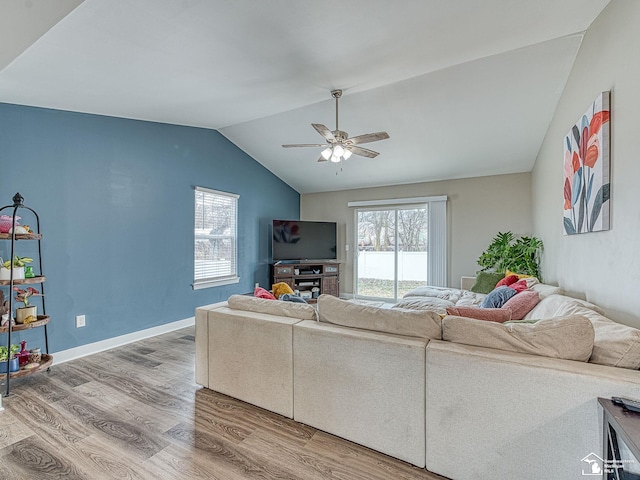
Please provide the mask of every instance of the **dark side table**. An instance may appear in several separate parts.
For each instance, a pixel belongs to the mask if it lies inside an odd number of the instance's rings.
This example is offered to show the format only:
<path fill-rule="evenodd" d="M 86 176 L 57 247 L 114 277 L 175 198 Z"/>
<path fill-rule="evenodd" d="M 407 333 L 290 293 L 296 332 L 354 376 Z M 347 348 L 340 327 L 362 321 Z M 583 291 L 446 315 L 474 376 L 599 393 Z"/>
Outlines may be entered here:
<path fill-rule="evenodd" d="M 633 469 L 637 470 L 640 466 L 640 413 L 629 411 L 613 403 L 609 398 L 597 398 L 603 409 L 603 479 L 610 480 L 635 480 L 640 479 L 640 475 L 628 472 L 627 468 L 630 462 L 635 464 Z M 622 459 L 620 453 L 620 441 L 624 443 L 635 459 Z"/>

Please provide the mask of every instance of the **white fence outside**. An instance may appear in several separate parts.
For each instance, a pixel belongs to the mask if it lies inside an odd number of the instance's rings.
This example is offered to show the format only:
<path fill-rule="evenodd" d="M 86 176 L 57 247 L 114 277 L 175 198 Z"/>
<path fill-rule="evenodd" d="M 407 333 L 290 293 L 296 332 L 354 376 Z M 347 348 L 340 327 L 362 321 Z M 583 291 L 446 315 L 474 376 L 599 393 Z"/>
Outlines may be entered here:
<path fill-rule="evenodd" d="M 395 252 L 360 251 L 358 254 L 358 278 L 370 278 L 388 280 L 394 280 L 394 258 Z M 400 251 L 398 254 L 398 281 L 405 281 L 410 280 L 415 281 L 427 281 L 427 264 L 428 256 L 427 252 L 406 252 Z"/>

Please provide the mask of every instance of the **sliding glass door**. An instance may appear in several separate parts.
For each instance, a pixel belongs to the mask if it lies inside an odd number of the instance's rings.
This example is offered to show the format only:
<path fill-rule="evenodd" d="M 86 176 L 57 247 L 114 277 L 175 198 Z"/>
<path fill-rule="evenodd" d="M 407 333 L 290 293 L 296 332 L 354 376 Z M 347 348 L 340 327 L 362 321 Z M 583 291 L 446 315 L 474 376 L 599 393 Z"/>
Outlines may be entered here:
<path fill-rule="evenodd" d="M 357 251 L 355 293 L 356 297 L 395 301 L 417 286 L 426 284 L 428 277 L 427 241 L 428 219 L 427 204 L 399 207 L 356 210 Z"/>

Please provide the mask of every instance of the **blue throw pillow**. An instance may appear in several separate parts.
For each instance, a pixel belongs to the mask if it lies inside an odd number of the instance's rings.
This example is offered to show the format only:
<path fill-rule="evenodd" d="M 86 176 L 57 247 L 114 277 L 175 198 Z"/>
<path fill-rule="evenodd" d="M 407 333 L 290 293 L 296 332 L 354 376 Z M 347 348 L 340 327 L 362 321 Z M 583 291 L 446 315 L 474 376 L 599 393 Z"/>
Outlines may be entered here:
<path fill-rule="evenodd" d="M 507 300 L 514 296 L 517 292 L 513 289 L 507 286 L 501 286 L 496 288 L 487 295 L 483 300 L 480 306 L 484 308 L 501 308 Z"/>
<path fill-rule="evenodd" d="M 292 302 L 297 303 L 302 303 L 306 304 L 307 302 L 302 298 L 298 296 L 291 294 L 286 293 L 288 294 L 284 294 L 280 295 L 279 300 Z"/>

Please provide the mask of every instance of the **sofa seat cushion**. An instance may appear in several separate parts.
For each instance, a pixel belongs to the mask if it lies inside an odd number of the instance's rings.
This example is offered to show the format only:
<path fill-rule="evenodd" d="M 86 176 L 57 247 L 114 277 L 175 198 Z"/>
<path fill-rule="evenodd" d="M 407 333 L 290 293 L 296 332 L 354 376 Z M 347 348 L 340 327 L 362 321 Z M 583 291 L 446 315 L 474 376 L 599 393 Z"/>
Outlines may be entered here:
<path fill-rule="evenodd" d="M 352 303 L 330 295 L 320 295 L 317 304 L 319 321 L 343 326 L 428 339 L 441 339 L 441 316 L 434 312 L 425 310 L 385 309 Z"/>
<path fill-rule="evenodd" d="M 522 323 L 516 322 L 505 324 L 490 322 L 455 316 L 447 316 L 442 320 L 443 339 L 451 342 L 555 358 L 582 361 L 586 362 L 591 356 L 594 343 L 594 329 L 589 319 L 579 315 L 540 320 L 534 323 Z"/>
<path fill-rule="evenodd" d="M 263 299 L 244 295 L 231 295 L 228 300 L 228 306 L 232 309 L 267 314 L 304 320 L 311 320 L 316 319 L 316 312 L 314 307 L 310 305 L 298 303 Z"/>

